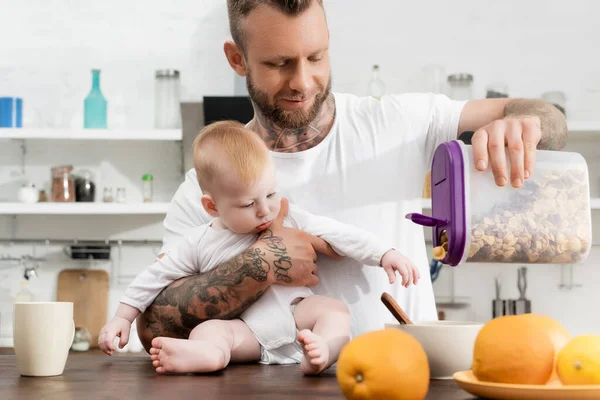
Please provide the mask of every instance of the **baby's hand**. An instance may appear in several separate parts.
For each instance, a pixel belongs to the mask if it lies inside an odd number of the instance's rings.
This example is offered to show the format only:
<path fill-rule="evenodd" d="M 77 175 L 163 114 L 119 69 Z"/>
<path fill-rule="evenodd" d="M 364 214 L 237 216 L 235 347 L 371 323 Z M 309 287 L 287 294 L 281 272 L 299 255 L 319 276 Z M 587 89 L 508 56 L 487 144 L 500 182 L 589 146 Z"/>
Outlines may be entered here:
<path fill-rule="evenodd" d="M 98 344 L 101 350 L 108 355 L 112 355 L 114 350 L 114 341 L 115 337 L 120 337 L 119 348 L 123 348 L 128 342 L 131 326 L 131 322 L 124 318 L 115 316 L 112 320 L 107 323 L 102 329 L 99 335 Z"/>
<path fill-rule="evenodd" d="M 402 285 L 407 288 L 411 283 L 416 284 L 420 278 L 420 272 L 413 264 L 411 260 L 396 250 L 389 250 L 382 258 L 381 265 L 388 275 L 390 284 L 395 283 L 395 272 L 398 271 L 402 278 Z"/>

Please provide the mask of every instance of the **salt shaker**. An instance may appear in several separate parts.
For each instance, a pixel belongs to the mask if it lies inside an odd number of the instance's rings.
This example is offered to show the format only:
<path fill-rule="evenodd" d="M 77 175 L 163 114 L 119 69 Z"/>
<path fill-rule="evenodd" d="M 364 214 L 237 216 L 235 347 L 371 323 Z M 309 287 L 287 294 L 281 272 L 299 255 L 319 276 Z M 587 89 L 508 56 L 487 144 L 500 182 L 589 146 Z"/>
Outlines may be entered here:
<path fill-rule="evenodd" d="M 113 192 L 112 187 L 105 187 L 103 191 L 103 202 L 112 202 L 113 200 Z"/>
<path fill-rule="evenodd" d="M 126 201 L 126 193 L 125 188 L 121 187 L 119 188 L 117 188 L 116 197 L 115 201 L 118 203 L 125 203 Z"/>
<path fill-rule="evenodd" d="M 160 129 L 177 129 L 181 127 L 180 100 L 180 71 L 167 69 L 165 70 L 157 70 L 155 74 L 155 128 Z"/>

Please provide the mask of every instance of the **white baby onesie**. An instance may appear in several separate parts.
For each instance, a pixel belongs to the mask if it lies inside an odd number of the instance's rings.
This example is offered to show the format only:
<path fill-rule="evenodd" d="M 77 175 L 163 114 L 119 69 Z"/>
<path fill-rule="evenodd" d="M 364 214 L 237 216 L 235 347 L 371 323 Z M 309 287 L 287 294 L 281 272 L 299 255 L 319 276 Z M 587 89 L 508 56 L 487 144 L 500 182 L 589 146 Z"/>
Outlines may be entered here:
<path fill-rule="evenodd" d="M 138 275 L 134 281 L 129 285 L 121 302 L 136 308 L 143 312 L 154 300 L 161 290 L 174 281 L 183 277 L 206 272 L 240 254 L 258 240 L 259 234 L 237 234 L 229 230 L 212 228 L 212 222 L 195 228 L 181 243 L 169 251 Z M 296 363 L 300 361 L 302 356 L 302 349 L 296 342 L 297 329 L 293 316 L 292 302 L 314 294 L 308 287 L 283 286 L 275 284 L 265 291 L 258 301 L 240 316 L 255 335 L 262 348 L 261 362 L 273 364 Z M 325 217 L 313 215 L 290 203 L 288 214 L 284 221 L 284 226 L 296 228 L 322 238 L 329 243 L 338 254 L 356 259 L 363 264 L 376 266 L 380 264 L 382 256 L 393 247 L 389 242 L 378 238 L 362 229 Z"/>

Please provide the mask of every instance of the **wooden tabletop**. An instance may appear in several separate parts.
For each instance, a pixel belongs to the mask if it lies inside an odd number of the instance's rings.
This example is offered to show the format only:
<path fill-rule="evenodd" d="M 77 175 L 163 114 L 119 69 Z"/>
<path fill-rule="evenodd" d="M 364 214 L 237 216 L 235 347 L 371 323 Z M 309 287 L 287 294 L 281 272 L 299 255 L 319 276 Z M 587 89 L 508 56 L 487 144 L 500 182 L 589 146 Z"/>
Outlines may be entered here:
<path fill-rule="evenodd" d="M 49 400 L 82 399 L 115 399 L 172 400 L 192 397 L 204 400 L 221 399 L 259 399 L 263 400 L 300 399 L 344 399 L 337 383 L 333 367 L 319 377 L 306 377 L 301 374 L 299 365 L 283 366 L 268 366 L 256 364 L 232 365 L 223 371 L 205 375 L 166 376 L 157 374 L 152 367 L 147 355 L 129 355 L 122 353 L 117 356 L 110 357 L 94 352 L 70 354 L 63 375 L 55 377 L 34 378 L 20 376 L 17 370 L 15 356 L 9 351 L 0 351 L 0 399 L 20 400 L 43 399 Z M 435 381 L 431 381 L 427 399 L 452 400 L 470 400 L 475 398 L 463 391 L 452 381 Z"/>

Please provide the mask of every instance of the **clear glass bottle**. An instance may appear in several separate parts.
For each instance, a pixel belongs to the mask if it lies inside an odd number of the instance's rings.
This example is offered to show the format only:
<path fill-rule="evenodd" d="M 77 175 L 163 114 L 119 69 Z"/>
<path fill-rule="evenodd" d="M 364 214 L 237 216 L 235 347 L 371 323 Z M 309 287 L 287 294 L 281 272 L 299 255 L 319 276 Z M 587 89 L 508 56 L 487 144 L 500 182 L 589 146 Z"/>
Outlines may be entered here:
<path fill-rule="evenodd" d="M 454 100 L 463 101 L 472 99 L 472 91 L 473 75 L 466 73 L 458 73 L 456 74 L 449 75 L 447 79 L 448 81 L 450 93 L 449 92 L 449 97 Z"/>
<path fill-rule="evenodd" d="M 180 96 L 180 74 L 178 70 L 157 70 L 155 74 L 155 128 L 160 129 L 177 129 L 181 127 Z"/>
<path fill-rule="evenodd" d="M 100 70 L 94 69 L 92 72 L 92 87 L 90 92 L 84 102 L 84 127 L 87 129 L 107 129 L 107 101 L 104 97 L 100 89 Z"/>
<path fill-rule="evenodd" d="M 146 202 L 152 202 L 153 200 L 153 175 L 151 174 L 146 174 L 142 176 L 143 188 L 143 201 Z"/>
<path fill-rule="evenodd" d="M 372 69 L 372 75 L 368 85 L 369 95 L 379 100 L 383 96 L 385 92 L 385 84 L 381 79 L 379 75 L 379 65 L 374 65 Z"/>

